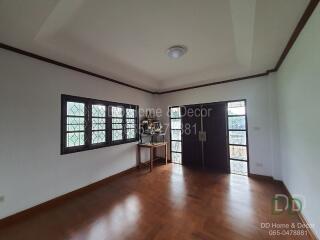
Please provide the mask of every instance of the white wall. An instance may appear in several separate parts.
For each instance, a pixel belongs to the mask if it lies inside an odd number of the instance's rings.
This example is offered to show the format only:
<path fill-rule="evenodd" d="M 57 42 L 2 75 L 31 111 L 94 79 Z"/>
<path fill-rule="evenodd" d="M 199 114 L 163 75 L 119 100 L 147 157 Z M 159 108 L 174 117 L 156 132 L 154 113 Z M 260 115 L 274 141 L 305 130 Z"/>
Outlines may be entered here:
<path fill-rule="evenodd" d="M 165 110 L 168 106 L 229 100 L 242 99 L 248 99 L 248 112 L 250 155 L 250 172 L 258 174 L 279 177 L 274 171 L 273 153 L 273 99 L 270 95 L 273 91 L 273 75 L 232 83 L 155 96 L 89 76 L 4 50 L 0 50 L 0 105 L 1 109 L 0 120 L 0 196 L 5 196 L 5 201 L 0 203 L 0 219 L 66 193 L 130 168 L 136 164 L 136 149 L 134 143 L 127 144 L 60 156 L 60 94 L 67 94 L 85 97 L 137 104 L 142 108 L 147 108 L 158 106 Z M 168 118 L 162 118 L 168 123 Z"/>
<path fill-rule="evenodd" d="M 280 137 L 280 143 L 282 166 L 282 173 L 284 182 L 292 194 L 304 195 L 306 202 L 306 207 L 303 212 L 309 223 L 316 224 L 315 230 L 320 238 L 320 164 L 319 145 L 320 130 L 319 126 L 320 120 L 320 49 L 319 45 L 320 41 L 320 6 L 318 6 L 305 27 L 289 54 L 284 63 L 277 74 L 277 91 Z"/>
<path fill-rule="evenodd" d="M 102 179 L 132 167 L 136 165 L 136 148 L 135 143 L 126 144 L 60 156 L 60 99 L 62 93 L 78 96 L 129 103 L 140 105 L 140 108 L 153 107 L 153 96 L 149 94 L 63 68 L 1 49 L 0 54 L 0 178 L 0 196 L 5 196 L 4 202 L 0 202 L 0 219 L 7 216 Z"/>
<path fill-rule="evenodd" d="M 278 179 L 281 177 L 279 173 L 273 171 L 274 159 L 272 140 L 275 136 L 273 135 L 274 113 L 272 99 L 270 99 L 270 95 L 273 90 L 273 75 L 225 84 L 172 93 L 161 95 L 157 97 L 157 106 L 161 107 L 163 111 L 167 111 L 169 106 L 190 104 L 203 103 L 207 103 L 221 101 L 243 99 L 247 99 L 249 144 L 250 164 L 250 172 L 254 174 L 273 176 Z M 169 121 L 166 115 L 162 120 L 166 123 Z"/>
<path fill-rule="evenodd" d="M 0 218 L 2 218 L 56 197 L 132 167 L 136 164 L 136 149 L 134 143 L 127 144 L 60 156 L 60 94 L 66 94 L 137 104 L 142 108 L 160 106 L 165 112 L 169 106 L 241 99 L 247 99 L 250 153 L 250 173 L 272 176 L 277 179 L 283 179 L 291 193 L 303 195 L 306 200 L 306 207 L 303 212 L 309 222 L 316 224 L 316 231 L 320 237 L 320 209 L 317 204 L 320 198 L 319 156 L 320 114 L 319 106 L 320 98 L 320 50 L 319 46 L 320 38 L 320 7 L 318 6 L 278 73 L 264 77 L 168 94 L 155 96 L 33 59 L 0 49 L 0 196 L 5 196 L 4 202 L 0 202 Z M 168 122 L 168 118 L 163 115 L 163 121 Z"/>

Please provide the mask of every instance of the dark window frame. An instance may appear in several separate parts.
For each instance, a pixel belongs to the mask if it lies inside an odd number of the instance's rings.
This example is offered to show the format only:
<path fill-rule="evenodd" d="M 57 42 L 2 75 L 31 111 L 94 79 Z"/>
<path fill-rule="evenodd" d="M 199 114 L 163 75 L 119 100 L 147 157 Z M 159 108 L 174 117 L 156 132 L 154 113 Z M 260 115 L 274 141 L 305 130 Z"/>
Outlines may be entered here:
<path fill-rule="evenodd" d="M 245 175 L 240 174 L 236 173 L 231 173 L 231 166 L 230 169 L 230 174 L 245 176 L 250 176 L 250 164 L 249 147 L 248 118 L 248 116 L 247 99 L 241 99 L 237 100 L 234 100 L 226 101 L 226 113 L 227 129 L 227 133 L 228 153 L 228 159 L 229 161 L 233 161 L 246 162 L 247 164 L 247 174 Z M 230 131 L 241 131 L 245 132 L 246 139 L 246 143 L 245 145 L 239 144 L 234 144 L 230 143 L 230 139 L 229 134 Z M 244 102 L 245 112 L 245 114 L 241 114 L 237 115 L 233 114 L 228 115 L 228 103 L 232 103 L 234 102 Z M 247 159 L 245 160 L 233 158 L 231 158 L 230 153 L 230 146 L 236 146 L 245 147 L 246 151 Z M 235 129 L 229 128 L 229 117 L 244 117 L 245 119 L 245 129 Z"/>
<path fill-rule="evenodd" d="M 139 122 L 136 121 L 136 120 L 138 116 L 138 112 L 136 110 L 134 113 L 134 117 L 128 117 L 127 114 L 127 109 L 134 109 L 132 108 L 125 108 L 124 117 L 124 135 L 126 140 L 138 139 L 136 138 L 140 139 L 139 136 Z M 128 139 L 127 132 L 128 129 L 134 129 L 135 133 L 135 137 L 134 138 L 130 138 Z M 133 125 L 135 126 L 133 127 L 127 127 L 128 124 L 133 124 L 126 121 L 130 119 L 131 120 L 133 119 L 134 121 Z"/>
<path fill-rule="evenodd" d="M 178 117 L 172 117 L 171 114 L 171 109 L 174 108 L 180 108 L 180 115 L 181 113 L 181 107 L 179 106 L 170 106 L 169 109 L 169 122 L 170 140 L 170 155 L 171 161 L 172 163 L 182 165 L 183 163 L 182 164 L 183 142 L 182 135 L 183 131 L 182 120 L 182 116 Z M 181 140 L 172 140 L 172 130 L 176 130 L 181 131 Z M 181 120 L 181 127 L 180 129 L 172 128 L 171 120 L 173 119 L 177 119 Z M 181 152 L 173 151 L 172 148 L 172 142 L 180 142 L 181 144 Z M 176 153 L 181 154 L 181 161 L 180 163 L 174 162 L 173 163 L 172 153 Z"/>
<path fill-rule="evenodd" d="M 121 144 L 121 142 L 125 140 L 124 130 L 125 128 L 125 122 L 124 124 L 125 118 L 125 114 L 126 108 L 122 105 L 118 103 L 110 105 L 109 104 L 108 110 L 110 113 L 109 115 L 111 123 L 110 124 L 111 139 L 110 139 L 113 144 Z M 122 130 L 122 139 L 116 140 L 112 140 L 112 131 L 115 130 Z M 112 107 L 122 108 L 122 117 L 113 117 L 112 114 Z M 122 125 L 121 129 L 116 128 L 114 129 L 113 126 L 112 119 L 115 119 L 113 118 L 118 119 L 122 119 L 121 125 Z"/>
<path fill-rule="evenodd" d="M 89 98 L 61 94 L 61 134 L 60 153 L 61 155 L 84 151 L 96 149 L 106 147 L 129 143 L 135 142 L 139 141 L 139 106 L 137 105 L 108 101 Z M 67 140 L 67 102 L 77 102 L 85 104 L 85 144 L 81 146 L 69 147 L 66 146 Z M 104 105 L 106 108 L 106 140 L 105 142 L 93 144 L 92 141 L 92 132 L 95 130 L 92 130 L 92 105 Z M 122 123 L 123 139 L 116 141 L 112 141 L 112 124 L 111 109 L 112 106 L 121 106 L 124 110 L 123 119 Z M 135 138 L 127 139 L 125 134 L 126 130 L 126 108 L 135 109 L 135 131 L 136 135 Z"/>

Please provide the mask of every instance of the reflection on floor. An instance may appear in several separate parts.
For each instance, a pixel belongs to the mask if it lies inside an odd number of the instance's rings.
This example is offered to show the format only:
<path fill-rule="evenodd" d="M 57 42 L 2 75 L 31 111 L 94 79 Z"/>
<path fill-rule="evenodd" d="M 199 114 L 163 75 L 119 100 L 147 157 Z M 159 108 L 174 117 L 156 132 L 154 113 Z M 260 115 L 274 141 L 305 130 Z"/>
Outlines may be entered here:
<path fill-rule="evenodd" d="M 285 192 L 281 185 L 275 182 L 251 179 L 243 176 L 218 174 L 185 168 L 179 165 L 169 164 L 168 166 L 157 166 L 151 174 L 146 170 L 141 170 L 116 179 L 96 189 L 66 201 L 59 205 L 20 220 L 0 230 L 0 239 L 10 240 L 14 239 L 29 240 L 69 239 L 74 240 L 83 239 L 87 240 L 140 239 L 178 239 L 195 239 L 200 240 L 220 239 L 255 239 L 309 239 L 305 237 L 280 236 L 270 237 L 268 229 L 261 229 L 261 223 L 299 223 L 298 216 L 286 214 L 273 215 L 271 201 L 274 194 Z"/>

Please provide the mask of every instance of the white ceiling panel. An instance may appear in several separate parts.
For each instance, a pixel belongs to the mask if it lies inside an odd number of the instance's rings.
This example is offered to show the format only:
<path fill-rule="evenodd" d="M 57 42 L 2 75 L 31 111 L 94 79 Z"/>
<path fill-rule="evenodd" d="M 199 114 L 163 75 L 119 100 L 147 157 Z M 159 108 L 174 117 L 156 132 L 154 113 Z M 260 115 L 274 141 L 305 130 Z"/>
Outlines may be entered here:
<path fill-rule="evenodd" d="M 151 90 L 161 91 L 261 73 L 273 68 L 278 60 L 300 18 L 308 5 L 309 0 L 146 0 L 125 1 L 108 0 L 0 0 L 0 42 L 28 51 L 127 83 Z M 187 46 L 188 52 L 182 58 L 175 60 L 167 58 L 166 51 L 169 46 L 180 44 Z"/>

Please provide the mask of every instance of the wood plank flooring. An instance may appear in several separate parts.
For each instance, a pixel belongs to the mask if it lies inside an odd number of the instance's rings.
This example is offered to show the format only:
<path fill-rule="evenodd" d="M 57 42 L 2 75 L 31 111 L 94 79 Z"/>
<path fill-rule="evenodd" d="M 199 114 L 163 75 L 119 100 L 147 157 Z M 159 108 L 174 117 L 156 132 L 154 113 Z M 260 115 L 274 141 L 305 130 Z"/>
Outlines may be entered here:
<path fill-rule="evenodd" d="M 91 191 L 77 196 L 49 209 L 24 218 L 0 229 L 0 240 L 7 240 L 66 240 L 120 240 L 124 239 L 137 240 L 183 239 L 204 240 L 226 240 L 233 239 L 237 240 L 282 239 L 310 239 L 306 236 L 281 236 L 271 237 L 267 229 L 261 229 L 260 224 L 264 222 L 273 223 L 296 223 L 300 222 L 297 216 L 285 213 L 280 215 L 272 215 L 271 198 L 277 193 L 286 193 L 282 185 L 275 182 L 260 180 L 234 175 L 225 175 L 190 169 L 174 164 L 155 167 L 153 172 L 149 173 L 147 169 L 142 169 L 116 179 Z"/>

